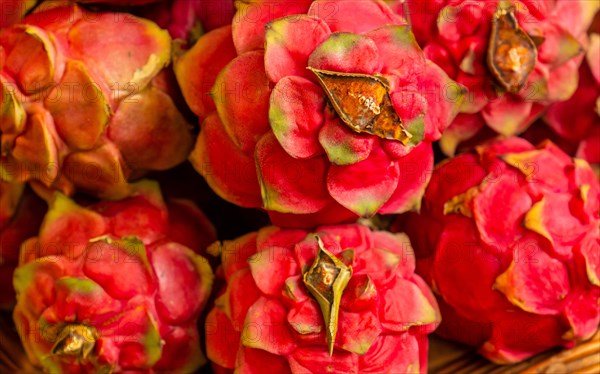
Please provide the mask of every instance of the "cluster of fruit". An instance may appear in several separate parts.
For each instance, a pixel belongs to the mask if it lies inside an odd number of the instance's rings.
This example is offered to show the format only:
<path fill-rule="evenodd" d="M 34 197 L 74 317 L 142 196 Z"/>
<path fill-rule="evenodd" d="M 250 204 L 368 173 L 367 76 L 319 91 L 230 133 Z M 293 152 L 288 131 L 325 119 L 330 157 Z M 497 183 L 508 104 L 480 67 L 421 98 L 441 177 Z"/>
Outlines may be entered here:
<path fill-rule="evenodd" d="M 569 347 L 594 335 L 600 323 L 600 15 L 600 2 L 592 0 L 91 0 L 1 1 L 0 26 L 0 193 L 0 308 L 10 309 L 27 356 L 35 366 L 52 373 L 173 372 L 190 373 L 204 367 L 219 373 L 422 373 L 427 371 L 428 335 L 433 333 L 477 347 L 482 355 L 497 363 L 515 363 L 556 346 Z"/>

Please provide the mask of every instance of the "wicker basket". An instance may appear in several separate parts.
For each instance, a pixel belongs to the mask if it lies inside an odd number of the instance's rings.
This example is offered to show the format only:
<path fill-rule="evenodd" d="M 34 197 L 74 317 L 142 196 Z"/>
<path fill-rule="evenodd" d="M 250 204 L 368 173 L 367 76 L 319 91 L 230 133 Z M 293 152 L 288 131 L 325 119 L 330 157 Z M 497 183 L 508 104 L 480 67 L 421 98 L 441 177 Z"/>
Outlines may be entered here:
<path fill-rule="evenodd" d="M 546 352 L 516 365 L 498 366 L 480 357 L 470 348 L 446 341 L 436 337 L 431 338 L 429 365 L 429 372 L 454 374 L 467 373 L 491 373 L 495 374 L 522 373 L 550 373 L 555 374 L 578 373 L 600 373 L 600 331 L 592 339 L 569 350 Z M 0 374 L 17 373 L 29 374 L 40 373 L 29 362 L 21 346 L 9 313 L 0 313 Z"/>
<path fill-rule="evenodd" d="M 589 373 L 600 374 L 600 332 L 596 332 L 593 338 L 571 349 L 565 350 L 553 350 L 538 355 L 518 364 L 501 366 L 494 364 L 478 355 L 472 348 L 462 346 L 433 337 L 431 341 L 429 364 L 430 373 L 446 373 L 450 374 L 475 373 L 507 374 L 520 373 L 540 373 L 557 374 L 576 373 L 580 374 Z"/>

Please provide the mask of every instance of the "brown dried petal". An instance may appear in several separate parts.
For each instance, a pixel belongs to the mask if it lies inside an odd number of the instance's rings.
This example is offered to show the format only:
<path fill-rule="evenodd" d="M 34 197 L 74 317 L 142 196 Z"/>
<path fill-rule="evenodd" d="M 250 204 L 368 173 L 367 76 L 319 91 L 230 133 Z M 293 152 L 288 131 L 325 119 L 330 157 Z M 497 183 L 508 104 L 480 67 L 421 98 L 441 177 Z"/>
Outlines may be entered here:
<path fill-rule="evenodd" d="M 381 77 L 363 74 L 343 73 L 309 68 L 315 74 L 335 110 L 344 123 L 348 125 L 351 129 L 359 133 L 366 133 L 386 139 L 398 140 L 407 145 L 412 136 L 403 126 L 402 121 L 393 107 L 387 82 Z"/>
<path fill-rule="evenodd" d="M 304 274 L 303 279 L 306 286 L 318 303 L 321 309 L 325 323 L 326 329 L 326 336 L 330 356 L 332 354 L 338 327 L 338 319 L 341 297 L 352 275 L 352 268 L 346 265 L 335 256 L 326 250 L 320 237 L 316 236 L 319 248 L 319 251 L 312 266 Z"/>
<path fill-rule="evenodd" d="M 98 334 L 95 328 L 93 327 L 80 324 L 69 324 L 62 329 L 52 350 L 53 355 L 62 355 L 75 356 L 80 360 L 85 362 L 92 351 L 94 347 Z"/>
<path fill-rule="evenodd" d="M 532 39 L 521 29 L 514 14 L 514 7 L 507 7 L 501 3 L 494 15 L 492 21 L 492 29 L 488 51 L 487 62 L 492 74 L 500 85 L 508 91 L 512 93 L 516 93 L 521 90 L 535 66 L 537 59 L 537 51 L 536 46 Z"/>

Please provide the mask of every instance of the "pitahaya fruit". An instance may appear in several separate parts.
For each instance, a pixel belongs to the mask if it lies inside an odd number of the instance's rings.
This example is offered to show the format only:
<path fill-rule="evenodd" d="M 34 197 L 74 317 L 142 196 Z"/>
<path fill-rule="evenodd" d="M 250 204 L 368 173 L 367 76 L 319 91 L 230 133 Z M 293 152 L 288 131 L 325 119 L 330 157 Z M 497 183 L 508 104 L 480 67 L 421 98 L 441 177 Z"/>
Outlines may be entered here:
<path fill-rule="evenodd" d="M 22 183 L 8 183 L 0 182 L 0 290 L 0 309 L 8 309 L 14 305 L 15 297 L 12 285 L 13 272 L 18 263 L 20 245 L 27 239 L 37 235 L 47 207 L 44 201 L 38 197 Z"/>
<path fill-rule="evenodd" d="M 214 233 L 204 220 L 193 219 L 191 214 L 186 215 L 186 229 L 177 226 L 183 225 L 181 205 L 174 216 L 172 205 L 165 205 L 156 183 L 144 181 L 132 185 L 134 195 L 119 201 L 101 202 L 84 208 L 58 192 L 44 220 L 38 237 L 29 240 L 21 247 L 21 265 L 15 272 L 14 281 L 17 297 L 14 319 L 27 355 L 34 364 L 54 373 L 115 372 L 142 370 L 149 372 L 190 373 L 206 362 L 199 343 L 197 320 L 211 292 L 213 273 L 206 259 L 194 253 L 200 240 L 191 233 L 206 233 L 200 241 L 214 240 Z"/>
<path fill-rule="evenodd" d="M 26 14 L 29 11 L 37 4 L 37 0 L 2 0 L 0 3 L 0 29 L 3 28 L 8 27 L 20 21 Z"/>
<path fill-rule="evenodd" d="M 406 0 L 407 6 L 403 6 L 404 1 L 396 0 L 391 4 L 401 15 L 408 11 L 416 38 L 421 45 L 426 56 L 440 66 L 450 77 L 469 89 L 460 112 L 439 143 L 445 154 L 453 155 L 462 142 L 477 136 L 488 127 L 498 134 L 509 136 L 522 133 L 539 117 L 550 104 L 571 98 L 577 87 L 578 72 L 587 38 L 586 32 L 600 3 L 596 1 L 574 0 L 539 1 L 535 0 L 488 0 L 482 1 L 460 0 Z"/>
<path fill-rule="evenodd" d="M 193 144 L 191 128 L 170 95 L 176 88 L 165 67 L 170 61 L 170 36 L 151 22 L 122 13 L 90 13 L 76 6 L 66 6 L 33 13 L 21 23 L 0 31 L 0 82 L 2 90 L 0 133 L 2 152 L 0 167 L 0 178 L 12 182 L 30 181 L 41 189 L 59 190 L 69 195 L 77 188 L 103 198 L 119 198 L 129 194 L 128 180 L 139 176 L 148 170 L 160 170 L 169 168 L 185 160 Z"/>
<path fill-rule="evenodd" d="M 432 288 L 437 297 L 443 317 L 439 332 L 442 336 L 479 347 L 479 353 L 500 364 L 517 362 L 556 346 L 568 347 L 593 335 L 600 323 L 600 258 L 599 203 L 600 185 L 589 164 L 585 160 L 571 158 L 549 141 L 535 147 L 522 138 L 511 138 L 482 145 L 469 153 L 462 154 L 439 165 L 436 169 L 424 197 L 421 214 L 406 213 L 397 223 L 397 230 L 407 231 L 414 245 L 417 258 L 417 271 Z"/>
<path fill-rule="evenodd" d="M 432 292 L 414 272 L 414 254 L 406 235 L 370 231 L 366 226 L 351 224 L 318 228 L 312 233 L 303 230 L 283 229 L 271 226 L 210 248 L 221 253 L 222 263 L 219 273 L 225 277 L 226 285 L 206 320 L 207 354 L 216 372 L 281 373 L 366 373 L 372 372 L 426 373 L 428 343 L 427 334 L 434 330 L 441 319 Z"/>
<path fill-rule="evenodd" d="M 340 222 L 378 213 L 398 213 L 417 208 L 432 168 L 433 159 L 431 145 L 453 119 L 462 97 L 462 89 L 437 66 L 425 58 L 404 20 L 395 14 L 381 1 L 346 0 L 290 1 L 236 2 L 237 12 L 231 27 L 219 28 L 204 35 L 191 50 L 177 59 L 174 68 L 189 107 L 204 121 L 190 160 L 217 193 L 226 200 L 245 207 L 261 207 L 269 212 L 274 223 L 281 225 L 313 226 L 319 223 Z"/>

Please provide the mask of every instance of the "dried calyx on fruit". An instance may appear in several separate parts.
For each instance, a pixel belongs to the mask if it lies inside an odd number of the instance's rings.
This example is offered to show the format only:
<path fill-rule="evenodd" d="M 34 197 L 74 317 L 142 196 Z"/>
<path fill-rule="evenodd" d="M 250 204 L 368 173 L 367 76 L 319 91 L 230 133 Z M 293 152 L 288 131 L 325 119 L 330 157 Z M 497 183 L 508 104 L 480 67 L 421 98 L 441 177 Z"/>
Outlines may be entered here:
<path fill-rule="evenodd" d="M 502 1 L 498 6 L 497 11 L 493 14 L 491 35 L 487 55 L 487 64 L 492 74 L 503 88 L 511 93 L 516 94 L 523 88 L 530 74 L 533 72 L 537 58 L 537 49 L 535 44 L 528 34 L 520 27 L 515 16 L 515 8 L 509 5 L 510 1 Z"/>
<path fill-rule="evenodd" d="M 341 297 L 352 275 L 352 268 L 346 265 L 336 257 L 324 248 L 323 242 L 317 234 L 315 237 L 319 247 L 319 251 L 316 256 L 313 264 L 303 275 L 303 280 L 308 290 L 318 302 L 323 316 L 329 353 L 331 357 L 333 352 L 338 326 L 338 320 Z"/>
<path fill-rule="evenodd" d="M 407 214 L 398 221 L 398 230 L 407 232 L 413 243 L 417 257 L 417 271 L 430 284 L 437 296 L 444 319 L 438 331 L 443 336 L 479 347 L 479 353 L 498 363 L 518 362 L 545 350 L 558 346 L 569 347 L 594 335 L 600 321 L 600 227 L 599 208 L 600 184 L 589 163 L 568 156 L 552 143 L 545 142 L 536 147 L 519 137 L 479 145 L 473 152 L 462 154 L 439 165 L 436 169 L 424 197 L 421 214 Z"/>
<path fill-rule="evenodd" d="M 356 132 L 374 135 L 384 139 L 399 140 L 406 146 L 413 135 L 403 127 L 402 122 L 393 106 L 389 93 L 389 84 L 385 78 L 377 74 L 373 76 L 364 74 L 341 73 L 316 69 L 308 67 L 317 77 L 321 86 L 329 99 L 329 103 L 343 122 Z"/>
<path fill-rule="evenodd" d="M 25 242 L 21 249 L 21 263 L 15 272 L 14 281 L 17 297 L 14 319 L 27 355 L 34 364 L 52 373 L 70 373 L 93 372 L 105 373 L 141 370 L 175 373 L 190 373 L 207 362 L 200 348 L 197 320 L 211 292 L 213 273 L 207 261 L 192 250 L 200 251 L 199 244 L 206 240 L 215 240 L 214 232 L 198 210 L 198 220 L 190 220 L 194 215 L 187 214 L 185 224 L 179 217 L 182 201 L 163 202 L 157 183 L 144 181 L 132 185 L 133 194 L 123 200 L 100 202 L 84 208 L 58 192 L 44 220 L 38 236 Z M 171 232 L 180 233 L 177 238 L 171 237 Z M 188 236 L 181 224 L 188 225 Z"/>
<path fill-rule="evenodd" d="M 426 373 L 428 335 L 439 324 L 440 316 L 432 294 L 421 279 L 414 274 L 414 255 L 406 235 L 371 231 L 364 225 L 319 226 L 314 232 L 267 227 L 234 240 L 215 244 L 210 251 L 221 254 L 222 266 L 218 272 L 224 276 L 225 284 L 206 320 L 207 352 L 216 372 L 307 373 L 337 372 L 352 373 L 373 372 Z"/>

